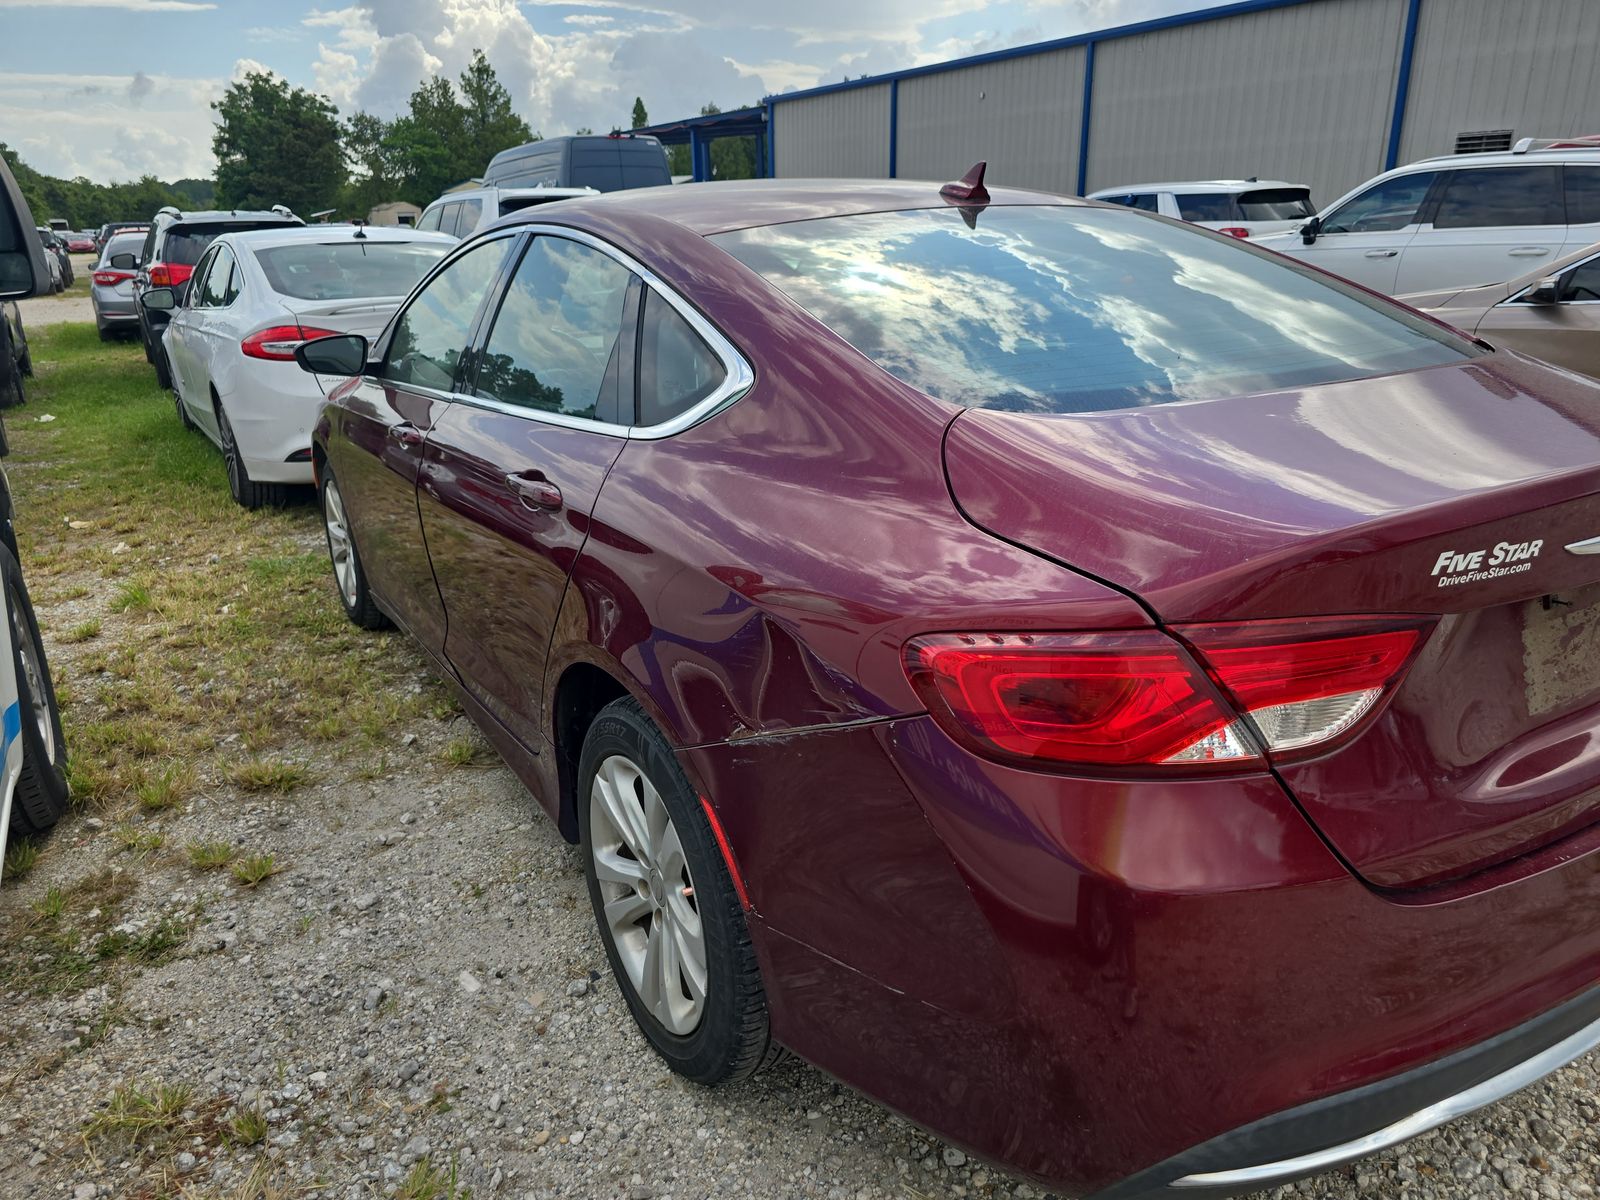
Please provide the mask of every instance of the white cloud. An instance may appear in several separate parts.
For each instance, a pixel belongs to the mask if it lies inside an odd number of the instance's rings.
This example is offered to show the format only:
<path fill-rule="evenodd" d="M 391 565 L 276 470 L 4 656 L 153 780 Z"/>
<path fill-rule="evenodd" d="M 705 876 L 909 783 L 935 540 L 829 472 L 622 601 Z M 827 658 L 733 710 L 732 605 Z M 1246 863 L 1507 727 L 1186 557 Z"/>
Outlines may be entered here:
<path fill-rule="evenodd" d="M 12 145 L 31 166 L 46 173 L 67 178 L 82 176 L 101 182 L 133 179 L 149 173 L 167 180 L 209 176 L 215 171 L 210 141 L 214 132 L 210 103 L 222 94 L 224 80 L 148 74 L 126 75 L 9 72 L 0 75 L 0 139 Z M 140 111 L 140 119 L 130 120 L 128 107 L 136 95 Z"/>
<path fill-rule="evenodd" d="M 105 8 L 141 12 L 186 12 L 212 10 L 217 9 L 217 4 L 195 0 L 0 0 L 0 8 Z"/>

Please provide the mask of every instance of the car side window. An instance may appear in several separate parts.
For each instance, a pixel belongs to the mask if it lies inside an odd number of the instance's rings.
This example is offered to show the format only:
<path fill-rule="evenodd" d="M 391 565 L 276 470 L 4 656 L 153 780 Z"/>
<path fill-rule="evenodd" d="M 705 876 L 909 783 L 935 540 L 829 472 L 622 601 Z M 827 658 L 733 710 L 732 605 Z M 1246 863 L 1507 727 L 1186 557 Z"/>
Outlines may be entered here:
<path fill-rule="evenodd" d="M 1159 195 L 1152 193 L 1133 194 L 1129 199 L 1129 206 L 1141 211 L 1159 213 Z"/>
<path fill-rule="evenodd" d="M 1600 166 L 1569 165 L 1563 168 L 1566 206 L 1566 224 L 1575 225 L 1600 223 Z"/>
<path fill-rule="evenodd" d="M 1320 233 L 1392 232 L 1403 229 L 1415 221 L 1419 210 L 1436 176 L 1436 172 L 1415 172 L 1380 182 L 1333 211 L 1322 221 Z"/>
<path fill-rule="evenodd" d="M 497 238 L 480 244 L 454 260 L 424 285 L 398 318 L 381 370 L 382 378 L 401 384 L 411 384 L 441 391 L 451 390 L 477 311 L 501 267 L 513 238 Z"/>
<path fill-rule="evenodd" d="M 416 228 L 422 230 L 435 231 L 439 229 L 443 206 L 435 205 L 427 209 L 417 223 Z"/>
<path fill-rule="evenodd" d="M 660 424 L 677 417 L 712 394 L 723 382 L 727 373 L 722 363 L 678 311 L 658 293 L 646 289 L 637 354 L 639 423 L 642 427 Z"/>
<path fill-rule="evenodd" d="M 224 307 L 228 302 L 228 289 L 235 266 L 233 254 L 227 246 L 219 246 L 214 254 L 210 268 L 202 284 L 195 303 L 199 307 Z"/>
<path fill-rule="evenodd" d="M 458 202 L 446 204 L 441 214 L 439 231 L 449 234 L 458 236 L 458 220 L 462 206 Z"/>
<path fill-rule="evenodd" d="M 1552 164 L 1453 171 L 1446 181 L 1433 223 L 1434 229 L 1558 225 L 1566 224 L 1557 167 Z"/>
<path fill-rule="evenodd" d="M 217 251 L 213 249 L 206 252 L 197 265 L 188 282 L 186 300 L 189 307 L 198 307 L 203 303 L 202 296 L 206 280 L 217 257 Z"/>
<path fill-rule="evenodd" d="M 534 238 L 511 280 L 477 369 L 476 390 L 481 396 L 537 411 L 618 423 L 624 306 L 634 274 L 614 259 L 584 244 L 553 236 Z"/>
<path fill-rule="evenodd" d="M 1592 259 L 1573 268 L 1564 275 L 1559 298 L 1562 302 L 1600 302 L 1600 259 Z"/>
<path fill-rule="evenodd" d="M 483 203 L 481 199 L 475 198 L 462 201 L 456 229 L 457 235 L 463 238 L 467 237 L 476 230 L 483 208 Z"/>

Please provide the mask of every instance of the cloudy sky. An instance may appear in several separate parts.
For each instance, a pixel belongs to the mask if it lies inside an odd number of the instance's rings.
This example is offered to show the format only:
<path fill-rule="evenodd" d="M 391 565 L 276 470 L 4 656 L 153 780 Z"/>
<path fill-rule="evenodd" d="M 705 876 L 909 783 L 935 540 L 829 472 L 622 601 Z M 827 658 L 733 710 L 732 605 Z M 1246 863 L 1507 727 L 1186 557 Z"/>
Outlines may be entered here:
<path fill-rule="evenodd" d="M 361 108 L 390 117 L 426 74 L 458 75 L 475 48 L 483 48 L 529 124 L 546 135 L 627 125 L 634 96 L 642 96 L 653 121 L 693 114 L 708 100 L 727 108 L 755 102 L 764 95 L 1206 7 L 1210 0 L 745 0 L 360 0 L 347 7 L 306 7 L 286 0 L 0 0 L 0 137 L 42 172 L 106 182 L 151 173 L 166 179 L 212 175 L 210 101 L 245 70 L 264 67 L 330 97 L 345 114 Z"/>

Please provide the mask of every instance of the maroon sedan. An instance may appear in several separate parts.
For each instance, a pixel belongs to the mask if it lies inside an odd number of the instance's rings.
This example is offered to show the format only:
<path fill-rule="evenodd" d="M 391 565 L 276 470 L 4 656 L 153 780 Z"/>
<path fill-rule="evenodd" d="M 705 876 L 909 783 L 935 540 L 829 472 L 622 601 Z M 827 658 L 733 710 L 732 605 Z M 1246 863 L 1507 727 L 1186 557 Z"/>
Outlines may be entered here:
<path fill-rule="evenodd" d="M 409 631 L 567 837 L 584 845 L 590 894 L 617 982 L 645 1036 L 679 1073 L 708 1085 L 743 1078 L 784 1046 L 964 1148 L 1074 1194 L 1218 1196 L 1267 1186 L 1374 1152 L 1512 1092 L 1600 1043 L 1600 390 L 1249 244 L 1136 212 L 1014 190 L 956 196 L 914 183 L 755 182 L 619 193 L 515 214 L 465 243 L 419 286 L 374 347 L 350 336 L 303 346 L 303 366 L 338 376 L 314 448 L 338 591 L 352 620 Z"/>

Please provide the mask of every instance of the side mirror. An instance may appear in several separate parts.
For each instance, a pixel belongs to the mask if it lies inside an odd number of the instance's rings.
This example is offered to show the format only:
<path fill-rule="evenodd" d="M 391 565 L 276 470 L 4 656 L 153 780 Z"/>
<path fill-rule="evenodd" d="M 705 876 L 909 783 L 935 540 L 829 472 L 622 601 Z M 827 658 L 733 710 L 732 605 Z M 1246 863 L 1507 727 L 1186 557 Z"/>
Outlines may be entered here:
<path fill-rule="evenodd" d="M 130 253 L 119 253 L 111 257 L 108 265 L 112 268 L 120 270 L 137 270 L 138 262 L 137 255 Z"/>
<path fill-rule="evenodd" d="M 146 308 L 153 311 L 170 311 L 176 308 L 178 304 L 176 292 L 171 287 L 158 287 L 145 290 L 140 297 L 140 303 Z"/>
<path fill-rule="evenodd" d="M 43 248 L 34 232 L 34 218 L 6 162 L 0 157 L 0 299 L 11 300 L 50 292 L 51 279 Z"/>
<path fill-rule="evenodd" d="M 1561 280 L 1559 276 L 1550 276 L 1540 279 L 1536 285 L 1524 295 L 1523 299 L 1527 303 L 1537 305 L 1552 305 L 1560 302 Z"/>
<path fill-rule="evenodd" d="M 1321 217 L 1314 217 L 1300 228 L 1300 235 L 1304 244 L 1309 245 L 1314 243 L 1321 231 Z"/>
<path fill-rule="evenodd" d="M 368 361 L 369 343 L 365 337 L 357 334 L 341 334 L 316 339 L 300 344 L 294 351 L 295 360 L 305 372 L 316 374 L 350 377 L 363 375 Z"/>

